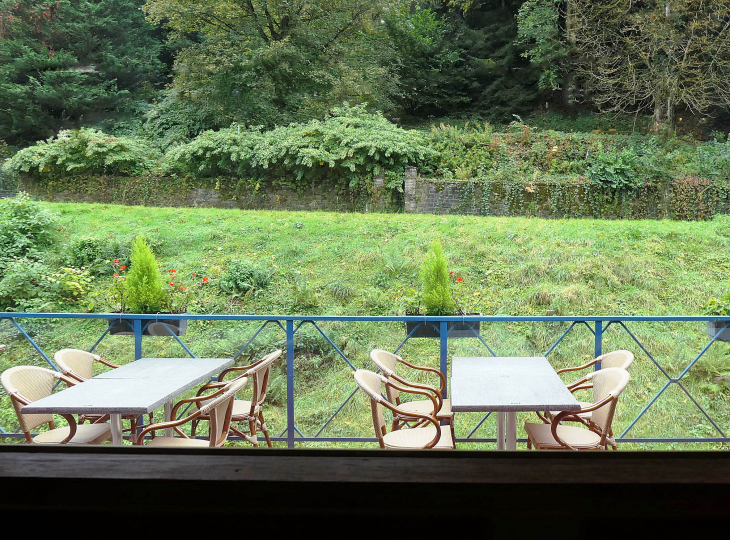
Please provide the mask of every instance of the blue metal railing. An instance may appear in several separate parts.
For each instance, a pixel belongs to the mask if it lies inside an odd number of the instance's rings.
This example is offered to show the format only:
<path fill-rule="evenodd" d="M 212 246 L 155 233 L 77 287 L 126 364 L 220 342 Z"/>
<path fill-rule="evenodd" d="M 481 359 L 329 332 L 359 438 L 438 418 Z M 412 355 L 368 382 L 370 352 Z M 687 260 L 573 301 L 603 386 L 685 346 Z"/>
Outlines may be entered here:
<path fill-rule="evenodd" d="M 273 436 L 272 440 L 285 442 L 290 448 L 301 442 L 355 442 L 376 441 L 369 437 L 326 437 L 321 434 L 357 393 L 356 385 L 343 403 L 334 405 L 334 412 L 313 436 L 305 436 L 294 421 L 297 408 L 295 385 L 295 337 L 304 325 L 311 325 L 329 344 L 350 370 L 356 370 L 355 365 L 327 334 L 322 323 L 336 323 L 381 322 L 402 323 L 409 320 L 419 323 L 393 352 L 398 352 L 412 337 L 421 325 L 433 325 L 439 332 L 439 368 L 448 378 L 449 323 L 468 323 L 478 321 L 482 323 L 565 323 L 567 327 L 560 336 L 542 355 L 549 356 L 576 327 L 586 327 L 593 336 L 592 350 L 596 357 L 603 352 L 604 336 L 611 327 L 617 327 L 641 350 L 641 354 L 651 361 L 663 378 L 655 395 L 643 405 L 640 412 L 616 438 L 619 443 L 686 443 L 691 442 L 726 443 L 730 441 L 719 421 L 694 397 L 682 380 L 719 337 L 719 333 L 709 340 L 676 377 L 672 377 L 656 358 L 628 327 L 626 323 L 643 322 L 657 322 L 674 323 L 722 321 L 725 329 L 730 327 L 730 321 L 720 316 L 596 316 L 582 317 L 560 316 L 485 316 L 475 315 L 446 317 L 420 316 L 340 316 L 276 315 L 165 315 L 163 323 L 158 315 L 65 313 L 0 313 L 0 321 L 9 321 L 53 369 L 57 369 L 49 357 L 24 328 L 22 322 L 35 319 L 74 319 L 79 320 L 102 319 L 128 323 L 134 338 L 134 358 L 143 357 L 143 335 L 151 323 L 158 323 L 163 325 L 190 357 L 195 357 L 192 351 L 172 330 L 168 324 L 176 320 L 199 321 L 245 321 L 261 323 L 259 327 L 238 351 L 236 358 L 246 351 L 265 328 L 272 325 L 285 335 L 286 353 L 286 427 L 279 436 Z M 667 390 L 673 387 L 678 388 L 691 402 L 712 427 L 714 436 L 695 437 L 628 437 L 629 433 Z M 493 443 L 496 439 L 475 437 L 475 433 L 490 415 L 486 413 L 465 438 L 457 439 L 458 442 Z M 472 330 L 474 340 L 492 356 L 497 355 L 478 332 Z M 0 426 L 0 438 L 20 436 Z M 94 350 L 110 332 L 110 324 L 90 350 Z M 503 356 L 519 356 L 501 350 Z"/>

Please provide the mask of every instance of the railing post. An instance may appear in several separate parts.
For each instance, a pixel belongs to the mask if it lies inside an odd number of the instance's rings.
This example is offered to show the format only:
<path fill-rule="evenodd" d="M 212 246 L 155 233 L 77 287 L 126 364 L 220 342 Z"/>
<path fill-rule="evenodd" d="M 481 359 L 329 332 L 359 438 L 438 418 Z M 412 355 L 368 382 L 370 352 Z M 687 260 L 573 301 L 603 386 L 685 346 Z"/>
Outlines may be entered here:
<path fill-rule="evenodd" d="M 289 448 L 294 448 L 295 444 L 295 418 L 294 414 L 295 410 L 294 403 L 294 320 L 286 320 L 286 348 L 287 370 L 287 444 Z"/>
<path fill-rule="evenodd" d="M 447 378 L 447 364 L 448 360 L 447 356 L 448 348 L 448 323 L 445 321 L 440 321 L 440 370 Z M 444 388 L 443 398 L 447 398 L 448 388 L 448 379 Z"/>
<path fill-rule="evenodd" d="M 596 321 L 595 325 L 594 358 L 599 357 L 602 353 L 602 340 L 603 328 L 602 321 Z M 601 362 L 596 362 L 594 370 L 601 370 Z"/>
<path fill-rule="evenodd" d="M 141 319 L 134 319 L 133 322 L 134 337 L 135 343 L 135 360 L 142 358 L 142 323 Z"/>

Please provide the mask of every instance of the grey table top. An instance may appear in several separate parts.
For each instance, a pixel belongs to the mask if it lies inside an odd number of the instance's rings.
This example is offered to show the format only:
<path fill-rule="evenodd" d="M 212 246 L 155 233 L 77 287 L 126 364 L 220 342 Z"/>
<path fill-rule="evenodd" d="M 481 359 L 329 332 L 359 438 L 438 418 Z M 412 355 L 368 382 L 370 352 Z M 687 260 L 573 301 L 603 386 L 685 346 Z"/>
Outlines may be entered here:
<path fill-rule="evenodd" d="M 153 411 L 179 395 L 233 364 L 233 359 L 202 359 L 184 358 L 180 359 L 161 358 L 157 359 L 141 359 L 97 376 L 89 380 L 22 407 L 22 413 L 91 414 L 145 414 Z"/>
<path fill-rule="evenodd" d="M 217 373 L 233 364 L 233 359 L 209 358 L 188 358 L 142 358 L 124 365 L 119 368 L 106 371 L 94 377 L 94 379 L 159 378 L 196 378 L 200 382 L 211 375 L 211 373 Z"/>
<path fill-rule="evenodd" d="M 506 412 L 558 410 L 576 411 L 581 409 L 579 404 L 544 357 L 453 357 L 451 377 L 451 408 L 456 412 Z"/>

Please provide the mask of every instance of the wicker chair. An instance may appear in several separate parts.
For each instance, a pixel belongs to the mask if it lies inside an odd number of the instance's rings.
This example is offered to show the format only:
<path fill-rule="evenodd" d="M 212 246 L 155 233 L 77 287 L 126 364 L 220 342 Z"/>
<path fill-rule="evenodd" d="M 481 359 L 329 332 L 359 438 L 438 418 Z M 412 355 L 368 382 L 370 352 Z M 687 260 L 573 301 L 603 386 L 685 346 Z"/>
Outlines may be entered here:
<path fill-rule="evenodd" d="M 222 447 L 228 436 L 235 394 L 246 385 L 247 381 L 246 377 L 239 377 L 220 388 L 211 394 L 182 399 L 172 409 L 171 416 L 175 418 L 180 407 L 194 402 L 198 407 L 193 413 L 182 419 L 159 423 L 148 426 L 141 431 L 137 438 L 137 444 L 141 445 L 146 434 L 160 429 L 173 428 L 179 437 L 156 436 L 145 446 L 162 447 Z M 179 427 L 183 424 L 197 420 L 203 414 L 209 419 L 209 434 L 207 440 L 188 437 Z"/>
<path fill-rule="evenodd" d="M 582 370 L 595 365 L 596 363 L 601 362 L 602 369 L 617 367 L 628 371 L 634 360 L 634 355 L 630 351 L 622 350 L 617 350 L 597 357 L 586 364 L 576 367 L 564 368 L 557 371 L 557 374 Z M 592 384 L 588 381 L 584 377 L 567 385 L 568 388 L 573 392 L 592 388 Z M 585 426 L 589 425 L 590 413 L 580 413 L 565 417 L 561 421 L 570 421 L 583 423 Z M 540 417 L 546 423 L 550 423 L 560 411 L 549 411 L 545 413 L 545 418 Z M 581 408 L 591 406 L 590 402 L 580 401 Z"/>
<path fill-rule="evenodd" d="M 25 435 L 26 442 L 45 444 L 99 444 L 111 438 L 111 430 L 108 423 L 100 423 L 85 425 L 78 425 L 72 415 L 68 414 L 59 415 L 68 421 L 68 427 L 55 428 L 52 414 L 23 414 L 20 408 L 37 400 L 51 395 L 55 384 L 60 380 L 64 382 L 69 386 L 73 386 L 76 381 L 56 371 L 34 366 L 16 366 L 5 371 L 0 378 L 0 382 L 10 398 L 16 413 L 21 429 Z M 33 437 L 30 430 L 48 422 L 50 429 Z"/>
<path fill-rule="evenodd" d="M 370 352 L 370 357 L 373 362 L 387 378 L 391 382 L 395 381 L 400 384 L 419 388 L 423 390 L 430 390 L 436 395 L 438 408 L 435 416 L 438 421 L 446 423 L 450 426 L 452 438 L 454 438 L 454 416 L 451 410 L 451 401 L 442 397 L 445 386 L 445 377 L 439 370 L 428 367 L 415 365 L 394 354 L 384 350 L 376 349 Z M 388 400 L 396 406 L 397 411 L 393 415 L 392 430 L 398 430 L 406 424 L 415 422 L 419 425 L 424 423 L 423 421 L 417 422 L 415 415 L 430 415 L 434 412 L 431 400 L 416 400 L 405 402 L 401 402 L 398 390 L 389 385 L 386 389 Z M 396 367 L 398 363 L 417 370 L 433 373 L 439 376 L 440 384 L 438 389 L 431 386 L 413 383 L 396 374 Z"/>
<path fill-rule="evenodd" d="M 281 356 L 283 350 L 276 350 L 250 365 L 228 368 L 219 375 L 218 382 L 210 383 L 204 386 L 198 393 L 214 388 L 220 388 L 224 383 L 225 376 L 230 373 L 244 372 L 238 378 L 250 378 L 253 382 L 253 392 L 250 400 L 234 400 L 230 430 L 258 448 L 258 440 L 257 431 L 263 432 L 268 447 L 272 447 L 270 436 L 263 416 L 262 409 L 266 396 L 272 364 Z M 194 434 L 200 421 L 208 420 L 207 415 L 201 415 L 192 423 L 192 433 Z M 234 424 L 238 422 L 248 422 L 249 431 L 238 429 Z"/>
<path fill-rule="evenodd" d="M 381 448 L 406 449 L 424 449 L 428 448 L 445 449 L 455 449 L 454 439 L 450 430 L 444 430 L 437 420 L 432 411 L 437 408 L 438 403 L 433 393 L 414 386 L 409 388 L 405 386 L 397 385 L 384 376 L 367 370 L 355 370 L 354 377 L 356 382 L 370 400 L 374 428 Z M 399 413 L 398 408 L 381 394 L 382 384 L 396 391 L 422 395 L 429 399 L 432 405 L 430 411 L 426 414 L 412 413 L 412 418 L 421 425 L 417 427 L 393 430 L 388 433 L 386 429 L 383 408 L 389 409 L 394 415 Z"/>
<path fill-rule="evenodd" d="M 120 366 L 105 359 L 100 356 L 83 350 L 71 349 L 63 349 L 55 353 L 54 358 L 55 363 L 63 374 L 79 382 L 83 382 L 93 377 L 94 361 L 106 366 L 115 369 Z M 139 415 L 122 415 L 122 420 L 130 420 L 130 438 L 135 444 Z M 108 415 L 88 415 L 78 415 L 78 423 L 82 424 L 86 421 L 93 423 L 105 422 L 109 419 Z M 154 422 L 154 417 L 153 413 L 149 413 L 149 425 Z"/>
<path fill-rule="evenodd" d="M 615 451 L 617 447 L 611 435 L 611 427 L 618 398 L 628 384 L 630 377 L 627 371 L 621 368 L 607 368 L 587 374 L 584 380 L 593 384 L 594 401 L 591 405 L 582 408 L 582 414 L 590 414 L 587 428 L 572 426 L 561 425 L 562 420 L 575 416 L 576 412 L 566 411 L 556 413 L 551 424 L 538 424 L 526 423 L 525 428 L 528 438 L 528 449 L 533 446 L 537 449 L 607 449 L 610 445 Z"/>

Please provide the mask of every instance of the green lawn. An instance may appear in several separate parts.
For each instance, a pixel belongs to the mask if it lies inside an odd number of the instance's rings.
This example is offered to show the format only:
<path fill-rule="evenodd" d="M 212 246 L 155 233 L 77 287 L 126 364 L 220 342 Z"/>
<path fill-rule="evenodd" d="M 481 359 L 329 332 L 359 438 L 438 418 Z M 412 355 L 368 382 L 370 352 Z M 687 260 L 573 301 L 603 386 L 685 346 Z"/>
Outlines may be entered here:
<path fill-rule="evenodd" d="M 59 243 L 48 259 L 62 261 L 67 247 L 83 236 L 131 238 L 141 232 L 156 244 L 161 268 L 211 278 L 189 311 L 196 313 L 375 315 L 404 314 L 418 288 L 418 270 L 432 240 L 441 239 L 450 269 L 464 280 L 453 284 L 456 298 L 466 313 L 544 316 L 550 309 L 561 315 L 698 315 L 709 298 L 721 295 L 728 281 L 730 218 L 722 217 L 710 222 L 567 220 L 390 214 L 352 214 L 129 207 L 107 205 L 45 204 L 59 215 Z M 307 435 L 314 435 L 354 388 L 349 368 L 312 326 L 298 331 L 296 368 L 297 426 Z M 702 323 L 654 323 L 628 323 L 630 329 L 671 377 L 680 373 L 709 340 Z M 633 437 L 715 436 L 712 426 L 674 384 L 631 431 Z M 604 351 L 625 348 L 636 353 L 630 386 L 620 401 L 614 430 L 620 433 L 667 380 L 622 328 L 614 326 L 604 335 Z M 482 337 L 499 356 L 543 354 L 568 326 L 563 322 L 482 324 Z M 395 349 L 405 337 L 402 323 L 323 323 L 322 328 L 356 366 L 369 367 L 368 352 L 374 348 Z M 724 431 L 730 431 L 727 389 L 711 379 L 730 370 L 726 344 L 716 343 L 682 381 Z M 250 323 L 191 323 L 186 341 L 197 356 L 235 354 L 259 327 Z M 102 322 L 70 323 L 41 321 L 28 325 L 33 336 L 48 354 L 63 347 L 90 348 L 104 329 Z M 252 261 L 271 273 L 268 287 L 239 297 L 218 293 L 215 281 L 237 260 Z M 370 416 L 364 397 L 358 394 L 321 434 L 331 436 L 372 436 Z M 549 357 L 555 367 L 575 365 L 593 356 L 593 336 L 586 327 L 576 327 Z M 0 356 L 0 371 L 18 363 L 42 365 L 42 360 L 8 322 L 0 324 L 0 342 L 9 346 Z M 274 379 L 266 416 L 276 436 L 285 428 L 285 367 L 281 364 Z M 417 363 L 438 365 L 438 344 L 433 340 L 411 340 L 402 350 L 403 356 Z M 120 336 L 105 339 L 97 350 L 114 361 L 129 362 L 133 353 L 131 338 Z M 144 354 L 175 356 L 185 354 L 172 338 L 147 338 Z M 252 356 L 283 345 L 282 330 L 266 328 L 253 343 Z M 453 340 L 448 356 L 489 354 L 476 339 Z M 113 307 L 104 293 L 91 293 L 77 306 L 62 309 L 106 311 Z M 456 436 L 465 436 L 479 420 L 479 415 L 458 415 Z M 3 395 L 0 425 L 14 428 L 14 413 Z M 494 423 L 488 419 L 475 436 L 494 436 Z M 652 447 L 712 448 L 719 445 L 656 445 Z M 97 292 L 109 287 L 110 277 L 94 281 Z M 531 416 L 520 415 L 518 426 Z"/>

